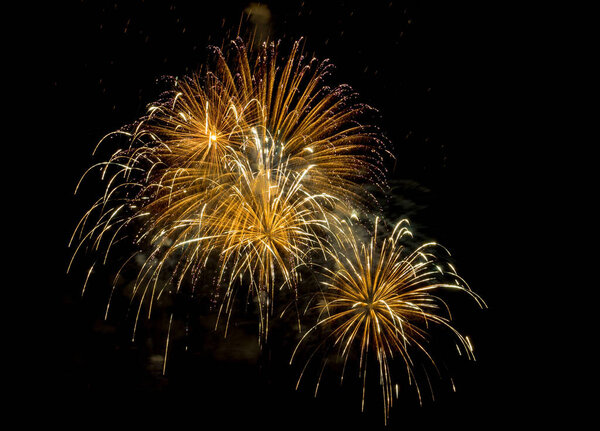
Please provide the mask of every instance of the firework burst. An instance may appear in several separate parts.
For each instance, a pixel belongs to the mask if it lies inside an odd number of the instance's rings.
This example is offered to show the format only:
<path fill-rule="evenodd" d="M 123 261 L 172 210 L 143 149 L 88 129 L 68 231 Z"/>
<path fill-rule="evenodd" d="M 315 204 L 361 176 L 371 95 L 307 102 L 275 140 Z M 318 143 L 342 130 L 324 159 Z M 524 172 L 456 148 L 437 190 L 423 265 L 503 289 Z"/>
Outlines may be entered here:
<path fill-rule="evenodd" d="M 344 222 L 337 224 L 339 247 L 328 249 L 335 268 L 322 268 L 325 279 L 323 292 L 318 295 L 318 321 L 303 337 L 294 352 L 293 359 L 298 348 L 313 331 L 320 330 L 325 334 L 315 350 L 337 348 L 337 354 L 343 359 L 343 371 L 351 358 L 356 358 L 363 381 L 362 407 L 364 408 L 368 357 L 373 353 L 377 361 L 386 422 L 393 402 L 395 388 L 391 365 L 394 360 L 400 361 L 406 369 L 410 381 L 417 382 L 414 370 L 415 362 L 413 358 L 415 352 L 422 353 L 435 366 L 427 347 L 431 327 L 436 326 L 448 331 L 457 340 L 457 348 L 465 353 L 468 358 L 473 358 L 473 350 L 470 340 L 458 332 L 451 324 L 450 310 L 440 295 L 446 289 L 464 292 L 483 307 L 484 303 L 456 273 L 451 265 L 442 266 L 441 260 L 432 252 L 440 246 L 435 243 L 423 244 L 410 252 L 403 244 L 403 238 L 411 235 L 405 220 L 398 223 L 389 237 L 378 243 L 376 221 L 374 235 L 366 242 L 357 239 L 355 228 Z M 300 383 L 309 359 L 298 381 Z"/>
<path fill-rule="evenodd" d="M 265 44 L 252 54 L 240 39 L 232 43 L 231 55 L 227 56 L 215 48 L 215 61 L 200 74 L 185 80 L 175 80 L 173 88 L 161 101 L 150 106 L 147 115 L 132 126 L 107 135 L 103 140 L 117 136 L 125 137 L 129 145 L 115 151 L 107 161 L 92 166 L 84 175 L 98 170 L 106 184 L 105 192 L 84 215 L 74 232 L 71 242 L 75 247 L 73 258 L 85 247 L 101 254 L 101 262 L 106 263 L 112 246 L 127 239 L 140 249 L 145 259 L 134 286 L 134 296 L 139 298 L 138 319 L 144 304 L 148 304 L 148 317 L 155 301 L 173 285 L 178 292 L 186 276 L 196 282 L 206 271 L 207 262 L 217 259 L 220 265 L 216 281 L 227 286 L 220 309 L 230 311 L 236 280 L 240 280 L 258 301 L 260 310 L 260 333 L 266 336 L 276 287 L 296 286 L 296 269 L 307 262 L 310 252 L 324 240 L 314 230 L 328 230 L 328 214 L 349 213 L 355 208 L 365 206 L 367 201 L 362 185 L 366 181 L 380 183 L 383 179 L 381 156 L 385 150 L 379 133 L 357 122 L 367 107 L 355 101 L 355 95 L 347 86 L 327 87 L 325 81 L 331 70 L 328 62 L 306 61 L 301 53 L 300 42 L 294 44 L 288 57 L 281 59 L 276 43 Z M 175 270 L 165 270 L 174 260 Z"/>

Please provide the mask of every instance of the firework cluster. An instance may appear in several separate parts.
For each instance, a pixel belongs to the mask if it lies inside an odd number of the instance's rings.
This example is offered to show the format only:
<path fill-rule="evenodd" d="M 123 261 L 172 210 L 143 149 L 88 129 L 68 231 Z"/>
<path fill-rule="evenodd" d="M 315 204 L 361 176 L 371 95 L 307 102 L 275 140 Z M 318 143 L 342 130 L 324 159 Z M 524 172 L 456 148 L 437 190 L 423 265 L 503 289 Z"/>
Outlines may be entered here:
<path fill-rule="evenodd" d="M 122 136 L 128 142 L 106 160 L 91 167 L 81 179 L 98 172 L 106 190 L 83 216 L 71 239 L 75 257 L 83 249 L 95 251 L 99 259 L 91 266 L 105 264 L 117 244 L 132 243 L 136 250 L 131 259 L 141 262 L 131 295 L 137 299 L 136 327 L 143 309 L 150 318 L 154 304 L 164 295 L 208 285 L 212 292 L 217 314 L 227 329 L 233 305 L 239 297 L 256 304 L 260 343 L 266 342 L 280 291 L 285 291 L 294 298 L 310 296 L 316 318 L 313 328 L 304 334 L 296 350 L 308 344 L 308 335 L 317 332 L 323 336 L 314 351 L 334 349 L 345 362 L 356 360 L 362 377 L 366 379 L 367 358 L 373 354 L 378 364 L 386 419 L 393 399 L 392 363 L 400 361 L 412 376 L 412 350 L 427 352 L 428 329 L 432 324 L 448 330 L 468 356 L 473 355 L 470 341 L 453 328 L 440 293 L 445 289 L 461 290 L 484 305 L 450 266 L 442 269 L 434 252 L 436 244 L 427 244 L 408 250 L 402 239 L 410 233 L 404 221 L 397 224 L 390 235 L 377 237 L 378 220 L 372 230 L 366 222 L 375 207 L 373 196 L 364 191 L 367 184 L 384 185 L 383 159 L 388 151 L 378 131 L 362 122 L 368 107 L 358 102 L 356 94 L 347 86 L 327 86 L 331 64 L 303 57 L 300 41 L 295 43 L 287 56 L 281 56 L 274 42 L 251 50 L 238 38 L 227 55 L 215 48 L 212 64 L 193 77 L 173 81 L 172 90 L 149 108 L 146 116 L 130 126 L 108 135 L 103 141 Z M 309 271 L 320 281 L 319 286 L 303 281 L 302 273 Z"/>

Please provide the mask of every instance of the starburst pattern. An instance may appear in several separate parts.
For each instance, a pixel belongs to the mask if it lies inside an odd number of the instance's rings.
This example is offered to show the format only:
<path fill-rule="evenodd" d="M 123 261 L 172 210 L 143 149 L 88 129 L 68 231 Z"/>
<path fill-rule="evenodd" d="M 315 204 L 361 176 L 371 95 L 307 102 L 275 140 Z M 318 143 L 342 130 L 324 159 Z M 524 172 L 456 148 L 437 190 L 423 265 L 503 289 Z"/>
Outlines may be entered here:
<path fill-rule="evenodd" d="M 394 395 L 394 382 L 391 365 L 397 359 L 405 365 L 410 381 L 416 382 L 413 355 L 415 351 L 423 354 L 435 365 L 427 347 L 430 327 L 434 325 L 446 330 L 457 340 L 457 348 L 462 351 L 470 358 L 474 358 L 471 342 L 452 326 L 450 310 L 440 295 L 446 290 L 462 291 L 483 307 L 484 303 L 456 273 L 451 265 L 441 266 L 442 262 L 433 251 L 441 246 L 433 242 L 424 244 L 411 251 L 403 244 L 403 237 L 412 236 L 404 219 L 396 225 L 391 235 L 379 243 L 377 237 L 377 220 L 373 235 L 366 241 L 358 240 L 355 228 L 345 222 L 339 223 L 339 246 L 328 250 L 334 263 L 333 268 L 323 267 L 324 291 L 318 294 L 319 321 L 302 337 L 299 347 L 313 331 L 320 330 L 325 334 L 315 350 L 336 348 L 344 363 L 344 370 L 350 358 L 356 358 L 363 381 L 363 409 L 364 405 L 368 357 L 373 353 L 377 361 L 384 404 L 384 413 L 387 420 Z"/>
<path fill-rule="evenodd" d="M 331 66 L 326 62 L 306 61 L 301 54 L 300 41 L 294 44 L 288 57 L 282 61 L 276 44 L 265 44 L 252 57 L 240 39 L 233 42 L 232 52 L 228 58 L 215 48 L 215 60 L 204 72 L 186 80 L 176 80 L 173 89 L 161 101 L 150 106 L 147 115 L 131 127 L 109 134 L 105 139 L 123 135 L 130 143 L 113 153 L 109 160 L 93 166 L 84 175 L 99 169 L 106 184 L 105 192 L 84 216 L 75 231 L 72 242 L 77 245 L 73 258 L 85 244 L 98 252 L 104 244 L 103 263 L 107 260 L 111 247 L 136 227 L 137 232 L 132 241 L 147 257 L 138 275 L 133 292 L 140 298 L 137 316 L 146 302 L 150 315 L 154 301 L 173 283 L 179 289 L 185 277 L 197 278 L 211 258 L 220 261 L 218 280 L 227 286 L 221 309 L 230 310 L 236 280 L 240 280 L 259 302 L 261 334 L 266 335 L 276 286 L 296 286 L 296 268 L 305 263 L 313 245 L 323 242 L 314 229 L 326 230 L 328 213 L 350 213 L 354 208 L 366 206 L 367 196 L 361 187 L 366 178 L 376 183 L 383 179 L 382 161 L 383 141 L 374 130 L 356 121 L 368 108 L 355 102 L 355 96 L 347 86 L 329 87 L 323 85 Z M 177 262 L 176 269 L 164 283 L 165 267 L 173 260 Z M 96 217 L 91 228 L 85 226 Z"/>

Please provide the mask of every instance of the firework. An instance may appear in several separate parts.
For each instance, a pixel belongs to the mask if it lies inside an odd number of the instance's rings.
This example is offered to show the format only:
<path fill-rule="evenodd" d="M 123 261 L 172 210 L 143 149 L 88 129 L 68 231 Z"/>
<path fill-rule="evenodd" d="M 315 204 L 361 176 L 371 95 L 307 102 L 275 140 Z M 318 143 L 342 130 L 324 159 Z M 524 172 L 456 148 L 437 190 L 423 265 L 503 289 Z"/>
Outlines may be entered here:
<path fill-rule="evenodd" d="M 228 56 L 216 47 L 214 61 L 194 77 L 174 80 L 171 90 L 149 107 L 146 115 L 132 125 L 107 135 L 98 145 L 115 137 L 125 138 L 126 145 L 114 151 L 106 160 L 91 167 L 81 179 L 97 171 L 106 188 L 78 223 L 69 244 L 75 248 L 69 269 L 78 253 L 88 249 L 98 257 L 86 273 L 83 291 L 96 266 L 107 264 L 116 244 L 127 244 L 137 249 L 116 274 L 113 292 L 122 270 L 132 261 L 139 262 L 131 296 L 138 301 L 133 336 L 145 306 L 150 319 L 154 305 L 165 294 L 177 294 L 186 286 L 209 285 L 218 310 L 217 324 L 224 319 L 226 333 L 239 289 L 258 305 L 259 343 L 266 341 L 278 291 L 288 288 L 296 299 L 302 286 L 300 268 L 314 268 L 316 255 L 322 260 L 323 289 L 317 295 L 318 322 L 302 337 L 291 358 L 317 332 L 324 334 L 315 351 L 337 349 L 344 366 L 355 358 L 363 383 L 363 409 L 364 405 L 368 357 L 375 356 L 378 365 L 386 422 L 394 399 L 393 360 L 404 364 L 411 382 L 415 382 L 415 351 L 435 364 L 427 348 L 433 326 L 446 330 L 456 339 L 458 350 L 473 358 L 471 342 L 452 326 L 450 313 L 440 293 L 451 289 L 465 293 L 483 307 L 483 301 L 471 291 L 450 265 L 443 265 L 433 252 L 439 246 L 430 242 L 410 251 L 403 241 L 410 232 L 404 222 L 398 223 L 389 237 L 380 240 L 376 221 L 373 235 L 366 242 L 358 239 L 359 228 L 350 222 L 359 212 L 369 213 L 374 198 L 365 192 L 365 184 L 384 185 L 383 157 L 387 151 L 379 131 L 360 122 L 370 108 L 357 102 L 356 94 L 347 86 L 328 87 L 331 64 L 303 57 L 300 40 L 294 44 L 287 57 L 281 57 L 277 43 L 264 44 L 252 52 L 237 38 Z M 173 316 L 171 312 L 166 344 L 168 348 Z"/>
<path fill-rule="evenodd" d="M 335 268 L 323 268 L 325 279 L 323 292 L 318 295 L 320 301 L 316 307 L 319 313 L 318 321 L 303 337 L 294 352 L 293 360 L 298 348 L 313 331 L 320 330 L 325 334 L 316 350 L 336 348 L 343 361 L 343 371 L 351 358 L 356 358 L 363 381 L 362 407 L 364 407 L 368 357 L 373 353 L 377 360 L 386 421 L 393 401 L 395 387 L 392 372 L 392 361 L 399 360 L 406 368 L 410 382 L 418 382 L 414 373 L 414 352 L 420 352 L 435 365 L 427 347 L 431 326 L 437 326 L 448 331 L 457 340 L 457 348 L 465 353 L 467 357 L 473 358 L 473 350 L 469 339 L 460 334 L 451 324 L 450 311 L 440 294 L 446 289 L 464 292 L 483 307 L 484 303 L 456 273 L 451 265 L 441 266 L 441 261 L 432 251 L 440 245 L 433 243 L 423 244 L 410 252 L 403 244 L 403 238 L 411 235 L 405 220 L 398 223 L 389 237 L 378 243 L 376 222 L 373 236 L 366 242 L 357 239 L 356 228 L 344 222 L 338 225 L 339 247 L 328 249 Z M 298 383 L 306 369 L 307 361 Z"/>
<path fill-rule="evenodd" d="M 107 161 L 92 166 L 83 177 L 97 170 L 106 184 L 105 192 L 84 215 L 74 232 L 71 242 L 75 247 L 73 258 L 84 248 L 99 252 L 101 263 L 105 264 L 115 243 L 128 241 L 138 248 L 143 261 L 132 291 L 139 300 L 136 324 L 145 303 L 150 317 L 153 305 L 163 292 L 179 291 L 185 279 L 196 283 L 207 272 L 207 262 L 218 262 L 217 283 L 226 285 L 220 310 L 230 311 L 237 279 L 248 289 L 260 307 L 260 333 L 266 336 L 276 288 L 297 285 L 296 269 L 306 263 L 311 251 L 325 240 L 329 215 L 337 213 L 350 214 L 354 208 L 365 207 L 367 200 L 362 185 L 365 181 L 382 183 L 381 155 L 385 150 L 379 133 L 357 122 L 367 107 L 355 102 L 355 95 L 347 86 L 327 87 L 325 81 L 330 72 L 329 62 L 305 61 L 298 41 L 294 44 L 288 57 L 281 59 L 276 43 L 265 44 L 251 54 L 239 38 L 232 43 L 232 53 L 227 57 L 215 47 L 215 59 L 204 71 L 189 79 L 174 81 L 173 89 L 157 103 L 151 105 L 146 116 L 133 125 L 108 135 L 101 142 L 116 136 L 125 137 L 128 145 L 113 152 Z"/>

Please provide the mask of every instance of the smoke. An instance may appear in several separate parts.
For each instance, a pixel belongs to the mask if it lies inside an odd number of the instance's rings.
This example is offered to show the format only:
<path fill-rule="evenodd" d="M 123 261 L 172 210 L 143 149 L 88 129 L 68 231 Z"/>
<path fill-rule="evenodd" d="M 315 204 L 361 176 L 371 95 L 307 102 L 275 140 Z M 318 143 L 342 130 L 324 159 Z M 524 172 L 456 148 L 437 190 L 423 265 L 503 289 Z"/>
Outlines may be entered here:
<path fill-rule="evenodd" d="M 252 2 L 245 8 L 244 12 L 248 17 L 248 19 L 252 25 L 253 37 L 253 45 L 259 45 L 269 40 L 272 32 L 272 15 L 270 9 L 264 4 Z"/>

